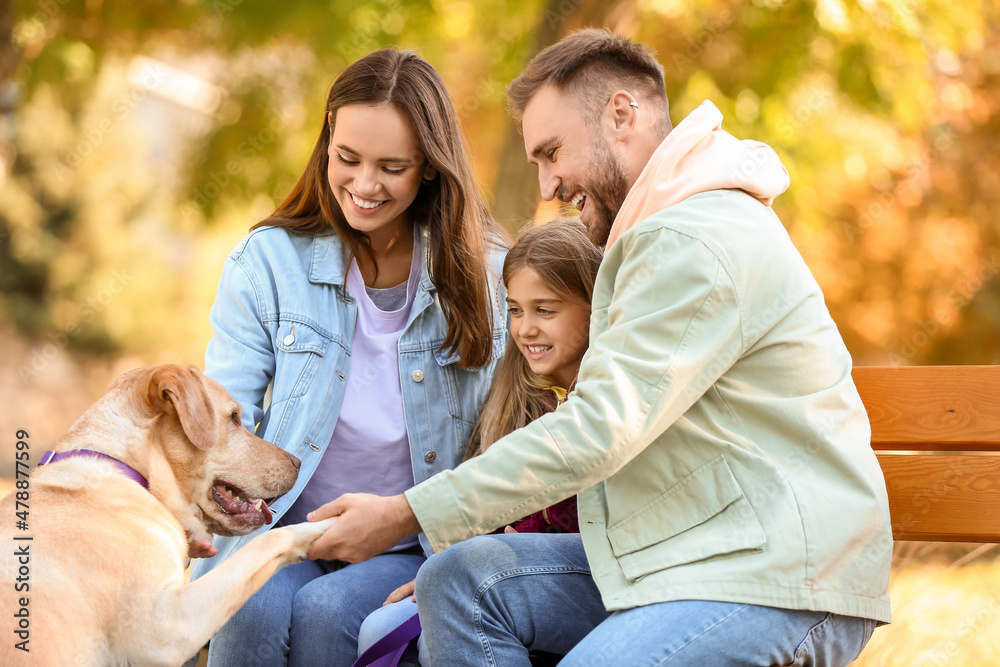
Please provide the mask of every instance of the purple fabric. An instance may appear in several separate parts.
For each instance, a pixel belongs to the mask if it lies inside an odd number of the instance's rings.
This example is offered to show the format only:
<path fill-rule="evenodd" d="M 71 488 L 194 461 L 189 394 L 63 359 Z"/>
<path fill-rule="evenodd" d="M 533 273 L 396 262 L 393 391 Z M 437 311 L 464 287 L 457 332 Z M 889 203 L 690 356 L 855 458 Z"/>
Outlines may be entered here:
<path fill-rule="evenodd" d="M 512 523 L 511 525 L 518 533 L 578 533 L 579 529 L 576 496 L 572 496 L 549 507 Z M 502 528 L 497 532 L 503 532 Z"/>
<path fill-rule="evenodd" d="M 417 651 L 417 639 L 421 632 L 421 626 L 418 615 L 415 614 L 372 645 L 353 663 L 352 667 L 396 667 L 399 663 L 416 655 Z"/>
<path fill-rule="evenodd" d="M 44 453 L 38 464 L 39 467 L 43 465 L 64 459 L 79 456 L 86 456 L 100 458 L 109 460 L 115 464 L 124 474 L 144 487 L 148 490 L 149 484 L 145 477 L 135 470 L 123 462 L 106 454 L 92 450 L 84 449 L 78 449 L 60 453 L 56 453 L 50 450 Z"/>

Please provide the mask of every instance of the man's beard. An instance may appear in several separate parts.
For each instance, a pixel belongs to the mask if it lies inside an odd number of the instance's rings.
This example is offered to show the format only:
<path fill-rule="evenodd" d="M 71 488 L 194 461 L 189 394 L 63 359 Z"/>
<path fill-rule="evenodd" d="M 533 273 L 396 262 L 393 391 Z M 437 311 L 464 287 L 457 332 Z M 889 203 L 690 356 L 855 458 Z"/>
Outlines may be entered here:
<path fill-rule="evenodd" d="M 589 239 L 596 245 L 602 247 L 606 244 L 615 219 L 630 189 L 624 167 L 611 151 L 602 138 L 597 137 L 593 146 L 593 166 L 590 172 L 590 185 L 585 190 L 587 194 L 587 205 L 594 207 L 587 226 Z"/>

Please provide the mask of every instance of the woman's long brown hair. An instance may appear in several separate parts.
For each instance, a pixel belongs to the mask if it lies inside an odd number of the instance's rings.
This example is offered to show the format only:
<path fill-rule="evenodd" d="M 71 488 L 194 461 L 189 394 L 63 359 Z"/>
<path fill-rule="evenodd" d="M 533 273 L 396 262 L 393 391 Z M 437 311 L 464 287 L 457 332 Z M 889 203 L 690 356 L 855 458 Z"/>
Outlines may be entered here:
<path fill-rule="evenodd" d="M 330 87 L 319 137 L 304 172 L 287 197 L 268 218 L 254 226 L 281 226 L 301 235 L 318 236 L 336 232 L 362 267 L 371 267 L 377 275 L 377 262 L 367 235 L 351 228 L 332 192 L 328 178 L 328 147 L 333 129 L 328 117 L 335 123 L 337 110 L 348 104 L 392 105 L 410 119 L 416 133 L 420 150 L 438 174 L 430 181 L 424 181 L 410 210 L 415 224 L 427 224 L 430 234 L 430 273 L 449 326 L 441 349 L 459 353 L 461 368 L 478 368 L 489 362 L 492 352 L 493 307 L 488 282 L 487 245 L 505 243 L 506 233 L 491 218 L 489 209 L 477 187 L 451 100 L 442 79 L 430 64 L 412 52 L 384 49 L 368 54 L 346 68 Z"/>
<path fill-rule="evenodd" d="M 584 226 L 577 218 L 559 218 L 546 224 L 531 228 L 518 239 L 507 255 L 503 267 L 503 282 L 508 285 L 513 275 L 525 268 L 534 269 L 544 285 L 564 301 L 590 307 L 594 284 L 602 257 L 601 250 L 590 241 Z M 512 337 L 508 336 L 505 352 L 496 369 L 480 415 L 474 427 L 466 453 L 466 459 L 479 454 L 499 439 L 524 426 L 552 408 L 545 392 L 556 383 L 551 378 L 533 373 Z M 586 343 L 589 331 L 576 332 Z"/>

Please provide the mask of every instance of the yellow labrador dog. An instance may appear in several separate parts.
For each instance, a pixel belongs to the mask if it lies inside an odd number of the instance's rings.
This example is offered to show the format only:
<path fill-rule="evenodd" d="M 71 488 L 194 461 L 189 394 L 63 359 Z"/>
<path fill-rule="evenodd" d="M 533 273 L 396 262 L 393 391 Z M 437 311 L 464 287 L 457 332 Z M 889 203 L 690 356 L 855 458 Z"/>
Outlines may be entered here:
<path fill-rule="evenodd" d="M 272 520 L 267 504 L 294 486 L 299 460 L 248 432 L 241 424 L 240 407 L 223 388 L 192 366 L 165 365 L 136 369 L 121 376 L 56 445 L 57 457 L 31 473 L 24 505 L 16 506 L 16 491 L 1 501 L 0 584 L 7 589 L 0 598 L 0 664 L 37 666 L 160 665 L 176 667 L 195 654 L 261 585 L 281 567 L 303 560 L 311 543 L 335 520 L 276 528 L 259 536 L 218 567 L 192 583 L 185 582 L 184 566 L 188 551 L 210 553 L 211 534 L 244 535 Z M 28 530 L 15 530 L 17 511 L 26 511 Z"/>

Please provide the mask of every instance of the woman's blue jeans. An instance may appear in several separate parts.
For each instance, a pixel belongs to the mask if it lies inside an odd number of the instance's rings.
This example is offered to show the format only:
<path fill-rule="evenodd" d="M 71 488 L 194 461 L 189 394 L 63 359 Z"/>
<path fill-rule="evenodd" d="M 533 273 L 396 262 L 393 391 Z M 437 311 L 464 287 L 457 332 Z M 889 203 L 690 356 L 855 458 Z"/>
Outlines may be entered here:
<path fill-rule="evenodd" d="M 787 665 L 846 666 L 856 658 L 871 636 L 876 621 L 815 611 L 781 609 L 744 604 L 693 600 L 661 603 L 610 613 L 606 611 L 593 581 L 579 534 L 507 534 L 482 536 L 452 546 L 428 559 L 417 575 L 417 603 L 424 632 L 421 665 L 485 665 L 501 667 L 529 666 L 528 650 L 566 654 L 559 667 L 627 665 L 633 667 L 648 665 L 734 667 Z"/>
<path fill-rule="evenodd" d="M 337 561 L 306 561 L 281 569 L 249 600 L 210 641 L 209 667 L 278 667 L 286 665 L 293 667 L 349 667 L 357 657 L 359 629 L 365 617 L 380 606 L 395 588 L 413 579 L 425 558 L 416 548 L 405 552 L 384 554 L 359 564 L 348 564 Z"/>

